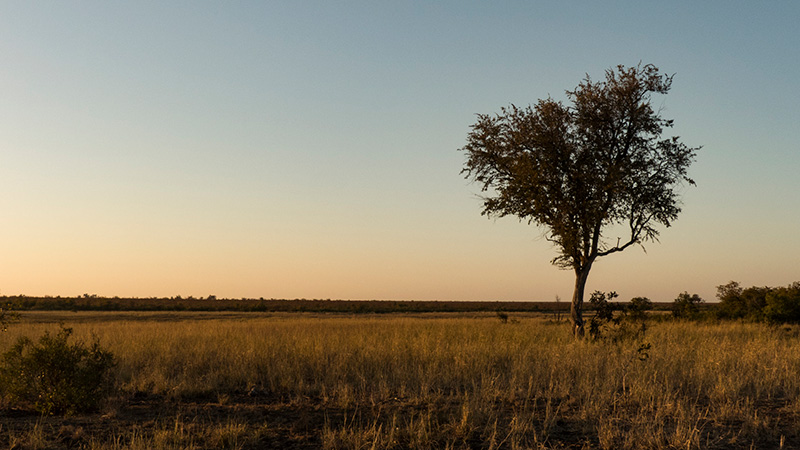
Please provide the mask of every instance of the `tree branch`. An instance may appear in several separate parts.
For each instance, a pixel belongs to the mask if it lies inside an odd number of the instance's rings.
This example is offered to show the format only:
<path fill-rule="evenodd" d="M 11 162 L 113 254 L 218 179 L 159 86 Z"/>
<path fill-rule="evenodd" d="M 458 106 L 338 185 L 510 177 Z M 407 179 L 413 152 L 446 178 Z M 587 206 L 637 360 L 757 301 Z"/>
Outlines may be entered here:
<path fill-rule="evenodd" d="M 639 239 L 632 237 L 630 240 L 621 246 L 618 245 L 609 249 L 597 253 L 596 257 L 601 257 L 624 250 L 630 246 L 639 242 Z"/>

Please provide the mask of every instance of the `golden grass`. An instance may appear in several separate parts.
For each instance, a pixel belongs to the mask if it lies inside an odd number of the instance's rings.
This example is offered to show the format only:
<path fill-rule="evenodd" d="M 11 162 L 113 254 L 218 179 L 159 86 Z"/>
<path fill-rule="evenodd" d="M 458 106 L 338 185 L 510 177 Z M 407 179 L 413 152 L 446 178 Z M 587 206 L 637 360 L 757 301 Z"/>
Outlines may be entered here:
<path fill-rule="evenodd" d="M 176 320 L 192 316 L 177 316 L 157 321 L 123 319 L 87 320 L 82 316 L 70 323 L 79 339 L 95 337 L 118 358 L 117 378 L 123 399 L 135 393 L 157 394 L 177 401 L 200 396 L 221 404 L 248 393 L 266 402 L 306 406 L 324 417 L 304 426 L 318 446 L 331 449 L 448 448 L 602 448 L 609 449 L 670 448 L 770 448 L 800 446 L 800 340 L 796 329 L 737 323 L 710 324 L 663 322 L 653 324 L 645 337 L 652 345 L 647 361 L 639 361 L 636 341 L 615 345 L 572 341 L 567 324 L 519 315 L 517 323 L 504 324 L 489 314 L 481 316 L 308 316 L 298 315 L 206 317 L 202 320 Z M 198 425 L 176 419 L 174 424 L 163 422 L 154 430 L 93 443 L 92 448 L 215 448 L 255 448 L 271 427 L 269 423 L 233 422 Z M 0 348 L 7 348 L 17 335 L 37 336 L 54 324 L 29 322 L 16 325 L 0 336 Z"/>

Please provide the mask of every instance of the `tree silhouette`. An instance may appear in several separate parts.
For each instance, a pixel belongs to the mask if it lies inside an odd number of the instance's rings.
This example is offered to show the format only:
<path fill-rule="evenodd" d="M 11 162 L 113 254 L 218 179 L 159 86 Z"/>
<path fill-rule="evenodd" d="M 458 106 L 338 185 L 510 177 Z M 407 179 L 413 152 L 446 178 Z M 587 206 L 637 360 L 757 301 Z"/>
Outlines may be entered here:
<path fill-rule="evenodd" d="M 462 150 L 468 155 L 462 174 L 483 186 L 483 214 L 494 218 L 511 215 L 546 228 L 546 238 L 555 244 L 560 254 L 551 262 L 561 268 L 574 270 L 576 277 L 571 307 L 573 332 L 577 338 L 585 334 L 582 313 L 585 286 L 590 270 L 597 259 L 658 238 L 657 225 L 669 226 L 681 210 L 675 189 L 684 182 L 695 184 L 686 174 L 698 148 L 689 148 L 676 137 L 662 139 L 662 134 L 674 121 L 665 119 L 651 105 L 651 94 L 667 94 L 672 85 L 672 76 L 662 75 L 654 65 L 628 67 L 620 66 L 606 71 L 604 81 L 595 82 L 588 76 L 572 91 L 566 91 L 570 105 L 550 99 L 540 100 L 534 107 L 520 108 L 512 105 L 495 115 L 479 114 Z M 611 227 L 625 227 L 624 236 L 608 242 L 605 235 Z"/>

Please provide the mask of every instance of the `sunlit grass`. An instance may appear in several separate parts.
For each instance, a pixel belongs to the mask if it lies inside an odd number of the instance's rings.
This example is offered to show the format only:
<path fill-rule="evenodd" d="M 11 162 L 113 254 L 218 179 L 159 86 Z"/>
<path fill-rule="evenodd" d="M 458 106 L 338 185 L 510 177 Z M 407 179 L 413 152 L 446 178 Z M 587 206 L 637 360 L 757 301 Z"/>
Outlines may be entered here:
<path fill-rule="evenodd" d="M 118 357 L 117 378 L 122 398 L 138 393 L 156 394 L 176 399 L 204 396 L 220 403 L 247 393 L 285 403 L 310 405 L 328 411 L 314 427 L 321 446 L 328 448 L 556 448 L 563 445 L 593 448 L 747 448 L 755 441 L 766 447 L 797 438 L 800 408 L 800 342 L 796 330 L 741 323 L 706 324 L 671 322 L 653 323 L 644 339 L 653 345 L 646 360 L 640 360 L 637 341 L 615 345 L 573 341 L 567 325 L 533 317 L 518 317 L 516 323 L 504 324 L 489 314 L 475 317 L 335 316 L 281 316 L 244 319 L 158 321 L 117 320 L 73 323 L 76 337 L 88 340 L 95 336 Z M 202 433 L 177 420 L 176 427 L 120 440 L 133 448 L 135 442 L 154 442 L 163 435 L 180 436 L 166 447 L 185 448 L 215 440 L 235 443 L 232 448 L 251 445 L 263 424 L 233 423 L 209 425 L 215 432 Z M 6 348 L 17 335 L 36 336 L 54 325 L 22 323 L 0 336 L 0 348 Z"/>

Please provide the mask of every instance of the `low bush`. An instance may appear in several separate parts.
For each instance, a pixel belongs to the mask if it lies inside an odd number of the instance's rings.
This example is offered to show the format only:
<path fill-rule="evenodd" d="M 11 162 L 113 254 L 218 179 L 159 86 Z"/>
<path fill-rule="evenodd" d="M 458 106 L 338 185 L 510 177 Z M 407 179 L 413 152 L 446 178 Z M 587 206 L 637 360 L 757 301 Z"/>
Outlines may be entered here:
<path fill-rule="evenodd" d="M 647 311 L 651 310 L 653 306 L 652 302 L 649 298 L 645 297 L 635 297 L 630 300 L 630 303 L 626 306 L 625 310 L 629 316 L 633 320 L 644 320 L 647 316 Z"/>
<path fill-rule="evenodd" d="M 18 320 L 18 315 L 12 311 L 11 312 L 10 303 L 0 307 L 0 331 L 6 331 L 9 324 Z"/>
<path fill-rule="evenodd" d="M 788 287 L 771 289 L 766 296 L 765 302 L 766 304 L 763 309 L 763 313 L 766 320 L 771 323 L 796 323 L 800 322 L 800 282 L 796 282 Z"/>
<path fill-rule="evenodd" d="M 717 297 L 719 302 L 716 308 L 716 316 L 721 319 L 745 319 L 755 321 L 763 320 L 767 294 L 770 292 L 771 288 L 767 287 L 756 287 L 742 288 L 738 282 L 732 281 L 724 285 L 717 286 Z"/>
<path fill-rule="evenodd" d="M 619 297 L 617 293 L 613 291 L 606 293 L 600 291 L 596 291 L 591 294 L 590 300 L 590 304 L 595 313 L 589 321 L 589 335 L 592 340 L 599 340 L 607 337 L 610 329 L 619 324 L 620 318 L 614 316 L 614 307 L 609 301 Z"/>
<path fill-rule="evenodd" d="M 88 348 L 83 342 L 68 343 L 72 329 L 62 327 L 55 336 L 47 332 L 35 344 L 28 337 L 20 337 L 12 347 L 0 359 L 0 390 L 9 404 L 21 406 L 32 405 L 37 412 L 47 415 L 64 413 L 68 414 L 95 410 L 106 397 L 113 385 L 112 370 L 115 364 L 113 355 L 100 347 L 99 343 L 96 339 Z"/>
<path fill-rule="evenodd" d="M 700 312 L 699 305 L 704 302 L 703 299 L 696 294 L 691 295 L 687 292 L 683 292 L 674 300 L 672 312 L 675 318 L 693 319 L 698 317 Z"/>
<path fill-rule="evenodd" d="M 639 360 L 648 358 L 647 352 L 650 348 L 650 344 L 643 341 L 647 327 L 646 322 L 647 316 L 645 312 L 650 307 L 651 303 L 648 299 L 641 297 L 633 298 L 630 304 L 621 309 L 619 313 L 615 314 L 615 309 L 620 309 L 620 305 L 611 303 L 619 295 L 614 291 L 606 293 L 597 290 L 591 294 L 590 301 L 591 307 L 595 313 L 589 321 L 589 336 L 592 341 L 616 344 L 623 344 L 635 341 L 639 346 Z"/>
<path fill-rule="evenodd" d="M 732 281 L 727 284 L 717 286 L 717 297 L 720 301 L 715 310 L 717 317 L 721 319 L 742 319 L 756 321 L 765 321 L 769 323 L 800 323 L 800 282 L 793 283 L 786 287 L 756 287 L 742 288 L 738 282 Z"/>

